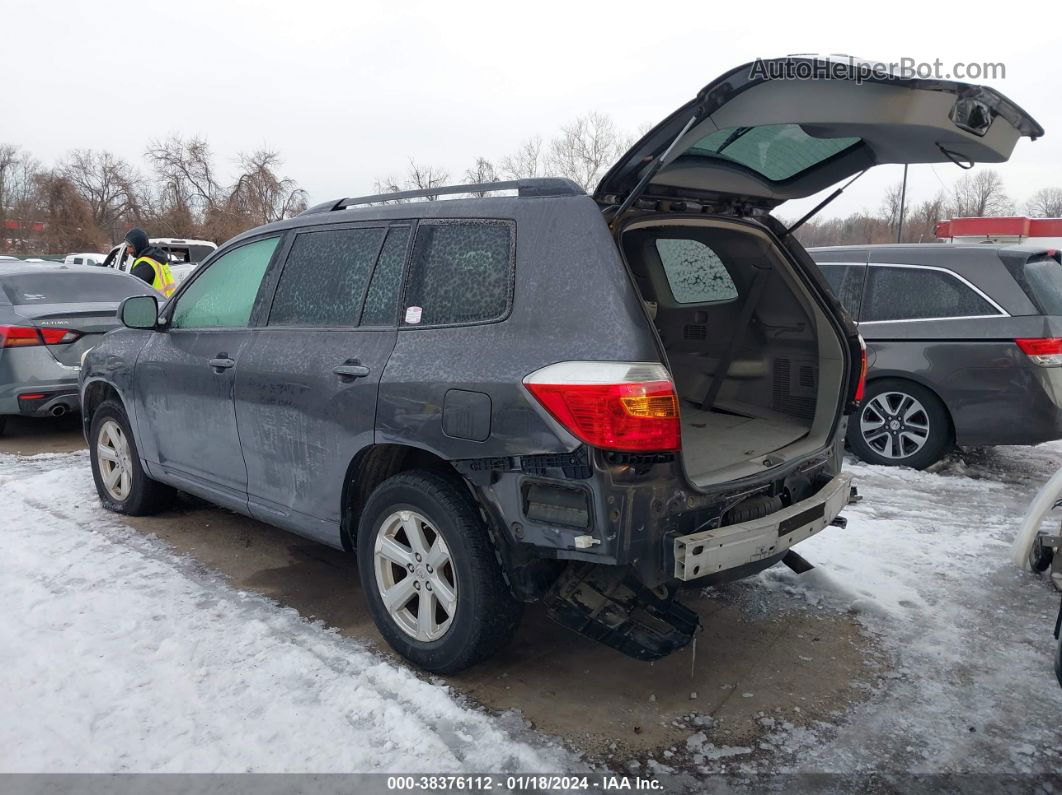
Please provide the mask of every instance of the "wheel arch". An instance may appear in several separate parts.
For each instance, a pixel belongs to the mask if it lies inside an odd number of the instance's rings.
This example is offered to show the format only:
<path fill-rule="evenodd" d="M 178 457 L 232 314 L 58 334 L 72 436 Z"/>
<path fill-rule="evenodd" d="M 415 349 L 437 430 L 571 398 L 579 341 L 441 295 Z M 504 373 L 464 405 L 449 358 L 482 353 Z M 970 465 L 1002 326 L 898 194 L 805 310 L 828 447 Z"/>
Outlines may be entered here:
<path fill-rule="evenodd" d="M 128 408 L 118 389 L 108 381 L 101 379 L 96 379 L 83 386 L 81 397 L 81 413 L 84 432 L 87 439 L 91 426 L 92 416 L 102 403 L 110 399 L 114 400 L 120 404 L 129 416 Z"/>
<path fill-rule="evenodd" d="M 373 445 L 362 450 L 349 463 L 343 483 L 341 499 L 341 538 L 344 549 L 351 553 L 356 545 L 357 526 L 363 508 L 373 490 L 387 479 L 404 471 L 422 469 L 440 472 L 466 483 L 449 462 L 430 451 L 416 446 L 389 443 Z"/>

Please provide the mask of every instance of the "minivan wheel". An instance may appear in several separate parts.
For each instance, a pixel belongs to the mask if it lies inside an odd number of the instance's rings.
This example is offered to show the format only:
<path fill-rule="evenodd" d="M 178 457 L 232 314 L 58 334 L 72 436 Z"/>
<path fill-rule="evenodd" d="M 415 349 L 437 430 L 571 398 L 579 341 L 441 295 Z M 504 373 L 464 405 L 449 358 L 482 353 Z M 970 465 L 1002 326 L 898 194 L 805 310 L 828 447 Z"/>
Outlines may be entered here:
<path fill-rule="evenodd" d="M 358 571 L 376 627 L 395 651 L 423 669 L 438 673 L 454 673 L 491 656 L 513 636 L 522 613 L 522 604 L 515 599 L 506 585 L 485 525 L 461 484 L 441 473 L 415 469 L 389 478 L 370 495 L 361 516 L 357 537 Z"/>
<path fill-rule="evenodd" d="M 124 408 L 116 402 L 106 401 L 93 414 L 90 429 L 90 458 L 93 477 L 102 505 L 109 510 L 128 515 L 147 515 L 164 509 L 171 504 L 176 492 L 173 488 L 149 478 L 143 470 L 136 445 Z"/>
<path fill-rule="evenodd" d="M 937 396 L 920 385 L 898 379 L 881 379 L 868 384 L 860 410 L 848 427 L 847 438 L 850 449 L 861 459 L 871 464 L 901 466 L 923 469 L 938 461 L 952 445 L 950 421 L 946 410 Z"/>

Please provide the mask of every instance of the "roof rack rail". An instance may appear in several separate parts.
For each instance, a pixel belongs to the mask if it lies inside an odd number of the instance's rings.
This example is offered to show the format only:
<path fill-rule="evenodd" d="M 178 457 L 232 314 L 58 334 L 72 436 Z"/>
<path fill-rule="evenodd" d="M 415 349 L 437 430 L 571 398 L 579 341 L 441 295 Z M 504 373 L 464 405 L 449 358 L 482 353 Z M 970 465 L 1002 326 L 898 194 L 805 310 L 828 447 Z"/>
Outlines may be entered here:
<path fill-rule="evenodd" d="M 566 178 L 526 178 L 515 180 L 447 186 L 428 189 L 385 193 L 326 202 L 309 208 L 299 215 L 305 215 L 335 211 L 355 206 L 377 204 L 393 201 L 436 197 L 441 195 L 486 193 L 509 190 L 517 190 L 519 197 L 549 197 L 585 195 L 585 191 L 573 181 Z"/>

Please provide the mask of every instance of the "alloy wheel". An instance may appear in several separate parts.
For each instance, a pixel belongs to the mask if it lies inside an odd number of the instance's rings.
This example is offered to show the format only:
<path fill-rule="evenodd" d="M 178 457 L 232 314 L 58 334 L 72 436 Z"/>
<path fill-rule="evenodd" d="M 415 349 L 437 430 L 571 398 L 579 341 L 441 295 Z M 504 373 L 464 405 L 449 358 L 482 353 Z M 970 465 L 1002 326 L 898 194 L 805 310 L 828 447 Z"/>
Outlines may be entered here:
<path fill-rule="evenodd" d="M 434 641 L 442 637 L 449 629 L 456 612 L 458 593 L 456 574 L 450 551 L 442 535 L 425 516 L 410 510 L 400 510 L 388 516 L 378 528 L 374 544 L 374 568 L 379 594 L 390 617 L 405 633 L 422 642 Z"/>
<path fill-rule="evenodd" d="M 132 463 L 128 441 L 120 425 L 115 420 L 108 420 L 102 424 L 98 435 L 96 451 L 100 474 L 108 494 L 118 502 L 124 502 L 130 494 L 132 477 Z"/>
<path fill-rule="evenodd" d="M 877 395 L 868 402 L 860 414 L 860 430 L 864 441 L 874 451 L 886 458 L 893 459 L 909 458 L 919 452 L 926 444 L 930 436 L 930 420 L 925 408 L 916 398 L 903 392 L 889 391 Z"/>

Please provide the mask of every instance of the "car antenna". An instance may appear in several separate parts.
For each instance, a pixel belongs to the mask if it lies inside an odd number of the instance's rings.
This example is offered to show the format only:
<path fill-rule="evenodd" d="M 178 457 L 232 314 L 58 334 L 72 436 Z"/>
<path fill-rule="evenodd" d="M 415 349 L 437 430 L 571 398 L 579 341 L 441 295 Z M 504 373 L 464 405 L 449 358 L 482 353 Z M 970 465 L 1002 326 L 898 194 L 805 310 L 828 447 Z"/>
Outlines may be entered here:
<path fill-rule="evenodd" d="M 643 176 L 629 193 L 613 214 L 610 226 L 625 213 L 645 190 L 653 177 L 659 172 L 668 156 L 678 143 L 702 116 L 698 109 L 664 151 L 651 163 Z"/>
<path fill-rule="evenodd" d="M 810 211 L 786 229 L 782 236 L 783 238 L 789 235 L 804 224 L 835 199 L 843 193 L 845 189 L 866 173 L 867 169 L 858 173 L 842 186 L 838 188 Z"/>

